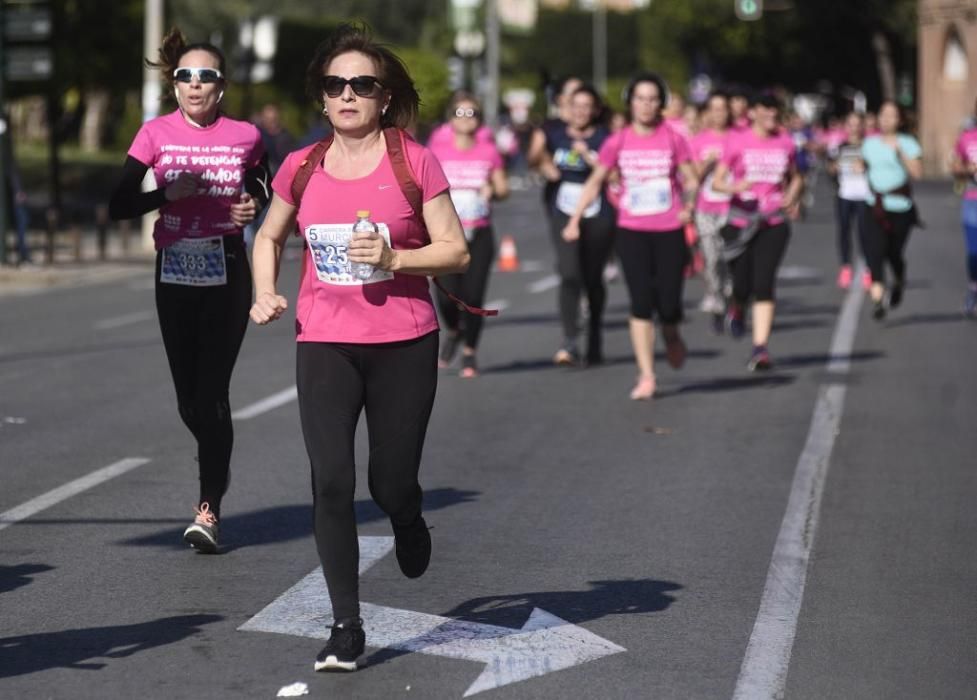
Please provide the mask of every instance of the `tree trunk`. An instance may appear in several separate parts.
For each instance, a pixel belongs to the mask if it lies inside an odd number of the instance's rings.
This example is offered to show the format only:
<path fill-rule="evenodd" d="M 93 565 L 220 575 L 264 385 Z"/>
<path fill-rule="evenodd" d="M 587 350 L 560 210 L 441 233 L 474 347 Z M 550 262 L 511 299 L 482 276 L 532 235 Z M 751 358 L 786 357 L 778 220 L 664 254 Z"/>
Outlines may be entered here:
<path fill-rule="evenodd" d="M 110 96 L 107 90 L 99 88 L 86 90 L 84 98 L 85 108 L 80 131 L 80 147 L 85 152 L 95 152 L 101 149 L 110 105 Z"/>
<path fill-rule="evenodd" d="M 876 58 L 882 96 L 882 100 L 896 100 L 896 88 L 895 71 L 893 63 L 890 42 L 883 32 L 877 31 L 873 34 L 872 43 Z"/>

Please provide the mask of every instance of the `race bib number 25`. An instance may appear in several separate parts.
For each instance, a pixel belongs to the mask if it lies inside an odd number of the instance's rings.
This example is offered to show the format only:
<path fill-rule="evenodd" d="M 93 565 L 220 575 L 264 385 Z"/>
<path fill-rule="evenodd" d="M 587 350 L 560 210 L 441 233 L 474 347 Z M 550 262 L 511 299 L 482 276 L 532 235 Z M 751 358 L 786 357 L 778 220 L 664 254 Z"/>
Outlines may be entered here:
<path fill-rule="evenodd" d="M 360 279 L 353 274 L 348 252 L 349 245 L 352 235 L 352 224 L 319 224 L 306 227 L 305 236 L 309 246 L 317 277 L 322 282 L 335 285 L 362 285 L 394 279 L 392 272 L 375 269 L 371 277 L 365 280 Z M 390 246 L 390 233 L 386 224 L 378 223 L 379 233 Z"/>

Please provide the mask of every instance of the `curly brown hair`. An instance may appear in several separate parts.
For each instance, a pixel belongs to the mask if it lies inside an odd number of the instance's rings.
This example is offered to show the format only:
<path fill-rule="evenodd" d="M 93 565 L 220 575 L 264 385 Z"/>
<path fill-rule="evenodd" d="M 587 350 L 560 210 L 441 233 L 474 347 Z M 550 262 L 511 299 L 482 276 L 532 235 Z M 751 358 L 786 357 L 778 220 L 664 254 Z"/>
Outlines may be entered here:
<path fill-rule="evenodd" d="M 222 75 L 226 76 L 226 61 L 223 53 L 219 48 L 208 42 L 187 43 L 186 37 L 178 27 L 173 27 L 166 35 L 158 51 L 158 61 L 152 61 L 147 58 L 143 60 L 148 68 L 159 70 L 168 90 L 163 91 L 163 99 L 173 100 L 173 88 L 175 84 L 172 72 L 179 66 L 180 59 L 187 53 L 194 50 L 203 50 L 213 55 L 218 61 L 218 66 Z"/>
<path fill-rule="evenodd" d="M 327 66 L 338 56 L 346 53 L 357 52 L 369 57 L 376 67 L 378 81 L 390 97 L 388 108 L 381 116 L 381 128 L 394 126 L 406 130 L 416 119 L 421 99 L 404 63 L 390 48 L 374 41 L 371 30 L 364 24 L 342 23 L 329 38 L 319 44 L 306 72 L 306 87 L 308 95 L 324 108 L 324 102 L 321 81 Z"/>

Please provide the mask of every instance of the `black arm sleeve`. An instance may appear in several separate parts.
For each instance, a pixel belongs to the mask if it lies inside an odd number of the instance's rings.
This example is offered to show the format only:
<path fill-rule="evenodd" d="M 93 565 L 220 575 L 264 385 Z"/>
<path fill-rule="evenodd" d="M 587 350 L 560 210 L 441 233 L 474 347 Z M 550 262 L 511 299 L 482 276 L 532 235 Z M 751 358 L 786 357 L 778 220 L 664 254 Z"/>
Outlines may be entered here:
<path fill-rule="evenodd" d="M 267 153 L 262 156 L 260 163 L 254 167 L 249 169 L 245 173 L 245 179 L 244 183 L 245 189 L 255 201 L 259 210 L 264 208 L 271 199 L 270 171 Z"/>
<path fill-rule="evenodd" d="M 122 175 L 109 203 L 109 214 L 111 219 L 116 220 L 136 218 L 161 207 L 167 202 L 164 187 L 148 192 L 141 192 L 142 181 L 149 167 L 132 156 L 128 156 L 123 167 Z"/>

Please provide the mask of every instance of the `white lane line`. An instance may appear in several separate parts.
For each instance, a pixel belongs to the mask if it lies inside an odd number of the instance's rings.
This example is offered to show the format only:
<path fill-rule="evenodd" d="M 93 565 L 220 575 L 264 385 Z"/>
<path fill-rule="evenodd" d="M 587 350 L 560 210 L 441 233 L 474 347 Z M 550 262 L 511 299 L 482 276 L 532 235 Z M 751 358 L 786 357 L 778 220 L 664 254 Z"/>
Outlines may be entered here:
<path fill-rule="evenodd" d="M 505 299 L 499 299 L 490 301 L 485 304 L 484 308 L 498 310 L 500 312 L 510 307 L 510 302 Z"/>
<path fill-rule="evenodd" d="M 818 526 L 821 502 L 831 456 L 843 413 L 846 388 L 841 382 L 820 387 L 806 443 L 798 461 L 786 511 L 775 545 L 758 613 L 733 695 L 734 700 L 763 700 L 783 697 L 800 609 L 802 604 L 811 552 Z M 844 376 L 850 370 L 850 355 L 856 334 L 859 314 L 864 295 L 860 285 L 852 285 L 844 303 L 832 340 L 827 371 Z M 856 280 L 862 275 L 858 270 Z"/>
<path fill-rule="evenodd" d="M 248 420 L 286 404 L 297 399 L 297 388 L 293 386 L 257 402 L 247 406 L 232 413 L 233 420 Z"/>
<path fill-rule="evenodd" d="M 146 321 L 153 319 L 156 315 L 155 311 L 147 310 L 104 319 L 97 321 L 93 324 L 93 328 L 97 330 L 106 330 Z"/>
<path fill-rule="evenodd" d="M 541 293 L 557 287 L 560 283 L 560 278 L 557 274 L 552 274 L 538 280 L 528 285 L 527 289 L 532 293 Z"/>
<path fill-rule="evenodd" d="M 79 478 L 33 499 L 19 506 L 0 514 L 0 531 L 10 526 L 73 496 L 85 491 L 113 478 L 150 462 L 148 458 L 126 458 Z"/>

